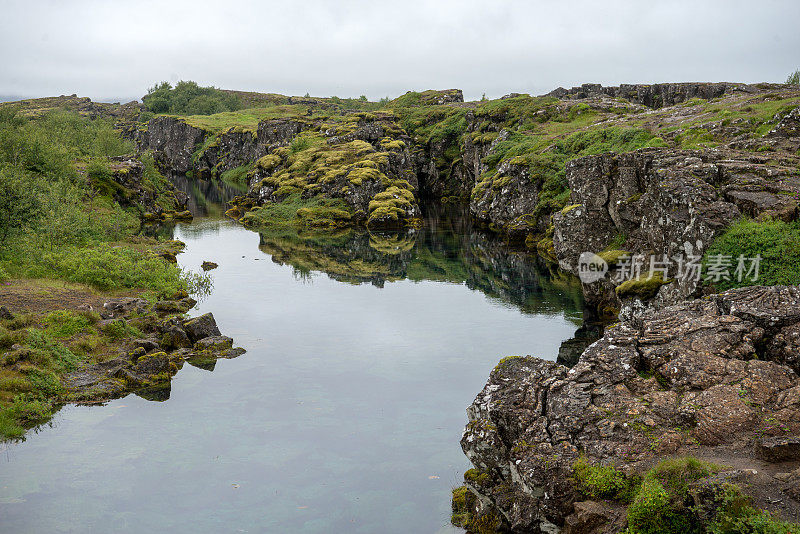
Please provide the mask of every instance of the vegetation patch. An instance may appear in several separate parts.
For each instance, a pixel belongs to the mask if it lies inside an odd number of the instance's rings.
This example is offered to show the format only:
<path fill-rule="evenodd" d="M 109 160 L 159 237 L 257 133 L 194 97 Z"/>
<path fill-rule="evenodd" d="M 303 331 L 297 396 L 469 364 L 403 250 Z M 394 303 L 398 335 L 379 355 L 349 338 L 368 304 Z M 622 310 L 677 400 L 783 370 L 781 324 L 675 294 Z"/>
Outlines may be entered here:
<path fill-rule="evenodd" d="M 595 500 L 607 499 L 625 503 L 629 503 L 638 491 L 641 484 L 641 478 L 635 475 L 630 477 L 611 466 L 592 465 L 582 458 L 575 462 L 572 467 L 572 474 L 575 485 L 578 490 L 585 498 Z"/>
<path fill-rule="evenodd" d="M 150 112 L 158 114 L 165 113 L 196 115 L 209 115 L 217 113 L 237 110 L 242 106 L 238 97 L 234 94 L 219 90 L 213 87 L 202 87 L 192 81 L 180 81 L 173 87 L 169 82 L 162 82 L 150 88 L 142 100 L 145 106 Z"/>
<path fill-rule="evenodd" d="M 712 244 L 707 250 L 703 259 L 704 273 L 712 261 L 716 263 L 723 261 L 729 273 L 729 277 L 709 282 L 716 289 L 721 291 L 733 288 L 754 285 L 789 285 L 800 284 L 800 222 L 785 222 L 778 220 L 755 221 L 748 219 L 741 219 L 730 226 Z M 754 272 L 749 272 L 752 265 L 752 259 L 760 256 L 757 279 L 753 279 Z M 743 265 L 739 265 L 739 257 L 746 259 Z M 738 275 L 737 269 L 741 269 L 741 280 Z"/>
<path fill-rule="evenodd" d="M 289 227 L 334 227 L 347 225 L 353 215 L 344 201 L 320 196 L 307 199 L 302 199 L 299 193 L 294 192 L 280 202 L 273 202 L 254 208 L 242 217 L 241 222 L 247 226 L 272 228 Z"/>

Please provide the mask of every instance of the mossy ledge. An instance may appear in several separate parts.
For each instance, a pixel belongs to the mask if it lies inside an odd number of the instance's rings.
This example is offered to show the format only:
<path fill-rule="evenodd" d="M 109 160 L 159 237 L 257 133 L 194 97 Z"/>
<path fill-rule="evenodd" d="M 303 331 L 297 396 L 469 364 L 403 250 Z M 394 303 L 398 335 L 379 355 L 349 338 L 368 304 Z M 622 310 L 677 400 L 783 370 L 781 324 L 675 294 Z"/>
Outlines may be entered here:
<path fill-rule="evenodd" d="M 245 350 L 232 347 L 232 340 L 221 335 L 211 314 L 188 320 L 184 315 L 196 302 L 182 290 L 170 298 L 154 301 L 133 297 L 108 298 L 76 286 L 69 289 L 60 288 L 53 293 L 70 305 L 82 301 L 76 308 L 46 311 L 52 304 L 48 285 L 34 281 L 14 282 L 4 292 L 13 296 L 30 294 L 26 306 L 33 311 L 14 313 L 3 305 L 0 309 L 0 440 L 21 440 L 29 429 L 47 423 L 64 403 L 99 403 L 134 393 L 150 400 L 166 400 L 169 396 L 171 379 L 186 362 L 210 361 L 212 366 L 216 358 L 234 358 Z M 37 300 L 47 301 L 47 307 L 38 306 Z"/>

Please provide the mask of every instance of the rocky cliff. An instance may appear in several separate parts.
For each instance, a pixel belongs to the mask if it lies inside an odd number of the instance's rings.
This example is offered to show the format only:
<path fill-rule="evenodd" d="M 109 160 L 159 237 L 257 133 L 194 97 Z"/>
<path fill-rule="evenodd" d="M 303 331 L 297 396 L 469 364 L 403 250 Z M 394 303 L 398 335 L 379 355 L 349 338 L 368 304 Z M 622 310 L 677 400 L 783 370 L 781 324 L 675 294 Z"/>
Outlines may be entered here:
<path fill-rule="evenodd" d="M 629 299 L 651 299 L 659 306 L 698 296 L 702 280 L 694 277 L 679 276 L 680 260 L 687 261 L 690 257 L 700 258 L 719 233 L 739 217 L 769 217 L 789 221 L 797 220 L 800 201 L 800 176 L 797 171 L 800 159 L 792 155 L 766 155 L 717 149 L 688 151 L 661 149 L 644 149 L 626 154 L 608 154 L 577 159 L 567 164 L 566 173 L 570 189 L 570 205 L 554 215 L 553 249 L 562 269 L 578 274 L 579 257 L 584 252 L 597 253 L 612 263 L 609 273 L 602 280 L 584 285 L 586 295 L 593 304 L 619 309 L 622 303 L 614 289 L 621 283 L 613 280 L 618 271 L 613 264 L 620 253 L 647 254 L 648 259 L 641 268 L 643 273 L 649 270 L 649 256 L 672 258 L 664 277 L 673 281 L 660 286 L 653 295 L 629 295 Z"/>
<path fill-rule="evenodd" d="M 642 473 L 662 457 L 690 454 L 723 465 L 717 471 L 747 484 L 756 503 L 796 521 L 800 518 L 800 473 L 794 471 L 800 458 L 800 382 L 797 362 L 800 292 L 796 287 L 752 287 L 645 313 L 641 319 L 623 322 L 609 329 L 604 337 L 589 347 L 572 369 L 532 357 L 505 358 L 492 373 L 487 384 L 468 410 L 469 421 L 460 444 L 478 472 L 466 477 L 467 488 L 477 497 L 472 513 L 482 517 L 497 514 L 504 526 L 515 532 L 538 532 L 567 524 L 569 532 L 605 532 L 614 525 L 577 526 L 587 495 L 575 486 L 575 462 L 613 467 L 625 474 Z M 613 504 L 603 504 L 603 520 L 613 521 Z"/>
<path fill-rule="evenodd" d="M 626 84 L 618 86 L 605 87 L 599 84 L 586 84 L 568 89 L 559 87 L 546 95 L 559 98 L 582 99 L 600 96 L 605 96 L 623 99 L 653 108 L 658 108 L 675 105 L 694 98 L 699 98 L 707 100 L 734 93 L 755 93 L 768 89 L 778 89 L 783 87 L 777 84 L 764 84 L 752 85 L 737 83 L 690 83 Z"/>

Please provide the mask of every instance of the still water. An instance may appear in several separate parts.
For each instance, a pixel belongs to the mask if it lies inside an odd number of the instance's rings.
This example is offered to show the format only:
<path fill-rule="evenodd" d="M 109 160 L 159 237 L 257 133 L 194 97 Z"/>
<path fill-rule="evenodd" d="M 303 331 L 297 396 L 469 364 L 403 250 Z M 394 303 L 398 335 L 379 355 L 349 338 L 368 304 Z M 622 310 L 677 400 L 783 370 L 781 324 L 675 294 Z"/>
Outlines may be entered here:
<path fill-rule="evenodd" d="M 212 311 L 222 331 L 249 352 L 234 360 L 220 360 L 210 369 L 186 366 L 175 376 L 168 401 L 153 402 L 134 395 L 99 406 L 68 406 L 59 412 L 51 425 L 30 433 L 23 443 L 0 445 L 0 532 L 71 532 L 430 533 L 455 532 L 449 525 L 450 492 L 469 465 L 458 445 L 468 406 L 501 356 L 528 353 L 555 360 L 562 342 L 572 337 L 582 321 L 580 290 L 574 281 L 554 275 L 532 256 L 514 251 L 472 227 L 463 217 L 429 208 L 425 228 L 397 234 L 299 234 L 295 232 L 255 233 L 195 205 L 197 213 L 211 213 L 172 230 L 188 246 L 178 261 L 195 272 L 205 259 L 220 264 L 211 273 L 214 289 L 191 314 Z"/>

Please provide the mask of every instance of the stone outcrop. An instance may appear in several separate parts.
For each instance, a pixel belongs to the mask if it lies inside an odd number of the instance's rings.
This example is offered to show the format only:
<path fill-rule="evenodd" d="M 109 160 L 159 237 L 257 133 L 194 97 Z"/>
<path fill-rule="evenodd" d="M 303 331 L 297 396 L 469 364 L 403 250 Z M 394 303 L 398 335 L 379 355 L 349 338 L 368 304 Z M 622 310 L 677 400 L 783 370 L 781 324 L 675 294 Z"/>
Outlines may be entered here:
<path fill-rule="evenodd" d="M 221 133 L 209 144 L 195 151 L 194 172 L 197 178 L 210 178 L 218 176 L 224 172 L 241 166 L 251 164 L 279 147 L 287 145 L 296 135 L 309 126 L 307 122 L 289 119 L 273 119 L 261 121 L 258 125 L 255 132 L 244 130 L 230 129 Z"/>
<path fill-rule="evenodd" d="M 792 479 L 800 448 L 800 383 L 796 362 L 788 362 L 773 340 L 800 324 L 800 287 L 745 288 L 643 314 L 641 318 L 613 326 L 584 352 L 573 369 L 532 357 L 511 357 L 500 362 L 468 410 L 469 421 L 461 441 L 463 450 L 480 474 L 466 477 L 467 488 L 476 496 L 481 513 L 501 514 L 504 524 L 514 532 L 538 532 L 564 525 L 571 533 L 580 516 L 586 521 L 614 520 L 619 514 L 584 504 L 571 479 L 573 464 L 580 458 L 590 463 L 616 466 L 625 472 L 642 472 L 661 457 L 688 454 L 730 465 L 760 505 L 797 521 L 800 508 Z M 771 498 L 759 500 L 758 487 L 766 487 Z"/>
<path fill-rule="evenodd" d="M 560 99 L 583 99 L 601 96 L 623 99 L 653 108 L 659 108 L 684 102 L 693 98 L 699 98 L 707 100 L 736 92 L 743 93 L 754 93 L 765 89 L 767 84 L 756 86 L 746 84 L 721 82 L 713 83 L 683 82 L 685 83 L 631 84 L 622 84 L 618 86 L 605 87 L 599 84 L 586 84 L 568 89 L 559 87 L 546 95 L 556 97 Z"/>
<path fill-rule="evenodd" d="M 135 156 L 119 156 L 109 158 L 110 179 L 113 183 L 96 183 L 95 187 L 99 189 L 105 188 L 112 198 L 123 207 L 135 207 L 142 213 L 145 219 L 153 219 L 176 218 L 191 219 L 192 215 L 187 209 L 188 195 L 176 189 L 174 185 L 168 182 L 160 183 L 155 188 L 153 183 L 145 179 L 143 163 Z"/>
<path fill-rule="evenodd" d="M 245 353 L 244 349 L 234 348 L 232 339 L 221 335 L 212 314 L 208 313 L 192 319 L 182 319 L 171 314 L 186 312 L 197 303 L 189 296 L 178 299 L 158 302 L 152 305 L 144 299 L 128 297 L 109 300 L 97 311 L 102 319 L 97 325 L 100 330 L 111 329 L 121 332 L 133 326 L 144 333 L 146 337 L 121 341 L 116 357 L 91 365 L 83 365 L 66 375 L 64 379 L 65 394 L 64 400 L 75 402 L 94 402 L 114 399 L 132 392 L 146 396 L 157 391 L 156 400 L 163 400 L 169 396 L 170 380 L 187 361 L 192 364 L 199 362 L 206 367 L 219 358 L 233 358 Z"/>
<path fill-rule="evenodd" d="M 146 129 L 140 131 L 137 140 L 140 150 L 152 150 L 160 167 L 174 173 L 185 174 L 194 168 L 192 157 L 198 146 L 204 141 L 207 134 L 204 130 L 189 125 L 183 120 L 169 116 L 160 116 L 148 121 Z"/>
<path fill-rule="evenodd" d="M 756 217 L 769 216 L 788 221 L 797 220 L 800 200 L 800 178 L 797 173 L 798 158 L 790 156 L 771 156 L 726 150 L 689 151 L 666 149 L 643 149 L 632 153 L 591 156 L 574 160 L 567 164 L 567 176 L 571 192 L 570 205 L 554 215 L 554 250 L 562 269 L 577 274 L 580 255 L 585 252 L 598 253 L 614 248 L 637 254 L 687 258 L 702 255 L 717 235 L 740 216 Z M 698 295 L 700 284 L 694 277 L 675 277 L 674 281 L 661 287 L 655 299 L 655 304 L 664 305 Z M 619 308 L 621 304 L 614 291 L 616 270 L 612 267 L 605 279 L 583 286 L 590 303 Z M 674 277 L 679 264 L 673 262 L 667 277 Z"/>

